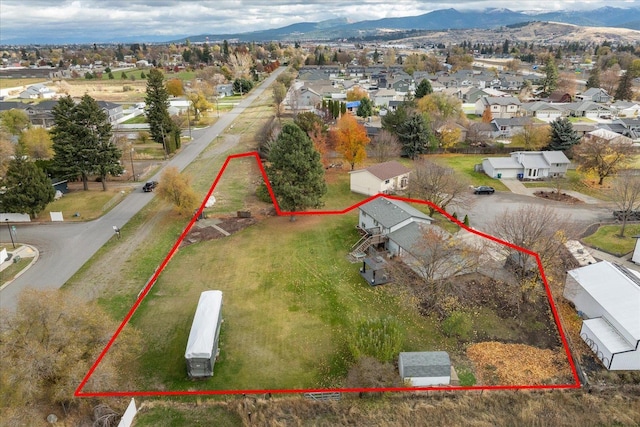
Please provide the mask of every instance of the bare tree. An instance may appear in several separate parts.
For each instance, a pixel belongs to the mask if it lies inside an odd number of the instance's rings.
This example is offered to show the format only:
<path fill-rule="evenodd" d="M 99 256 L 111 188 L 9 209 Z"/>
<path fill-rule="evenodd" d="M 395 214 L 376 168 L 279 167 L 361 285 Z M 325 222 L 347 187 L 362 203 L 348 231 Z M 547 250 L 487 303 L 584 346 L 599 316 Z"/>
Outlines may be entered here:
<path fill-rule="evenodd" d="M 550 127 L 547 125 L 538 125 L 531 123 L 524 125 L 524 126 L 521 132 L 512 137 L 512 144 L 517 147 L 522 147 L 528 150 L 538 150 L 548 145 L 550 138 Z"/>
<path fill-rule="evenodd" d="M 640 176 L 631 170 L 620 171 L 613 182 L 613 190 L 611 193 L 611 198 L 616 207 L 622 214 L 622 226 L 620 230 L 619 237 L 624 237 L 625 229 L 629 218 L 632 212 L 640 209 Z"/>
<path fill-rule="evenodd" d="M 410 249 L 412 260 L 411 264 L 418 273 L 430 284 L 436 280 L 445 279 L 461 274 L 475 272 L 479 266 L 482 252 L 476 247 L 464 244 L 449 233 L 437 226 L 430 225 L 421 227 L 421 232 L 417 241 Z"/>
<path fill-rule="evenodd" d="M 401 145 L 396 135 L 388 131 L 383 129 L 376 135 L 374 137 L 369 147 L 370 157 L 374 158 L 379 162 L 384 162 L 392 158 L 400 156 L 401 150 Z"/>
<path fill-rule="evenodd" d="M 493 235 L 513 245 L 537 253 L 545 269 L 551 269 L 561 264 L 561 255 L 565 249 L 564 244 L 575 231 L 575 226 L 569 217 L 560 216 L 557 212 L 547 205 L 540 206 L 526 206 L 513 210 L 506 210 L 502 216 L 496 218 L 490 226 Z M 531 274 L 538 270 L 534 257 L 518 249 L 506 246 L 500 246 L 521 283 Z"/>
<path fill-rule="evenodd" d="M 409 190 L 411 197 L 427 200 L 444 210 L 453 207 L 469 207 L 472 202 L 473 198 L 469 189 L 469 182 L 464 178 L 456 174 L 453 169 L 437 164 L 427 160 L 416 162 L 416 167 L 409 181 Z M 430 206 L 429 207 L 430 216 L 434 214 L 436 209 Z"/>
<path fill-rule="evenodd" d="M 634 150 L 631 142 L 618 142 L 609 140 L 592 134 L 583 138 L 582 142 L 572 147 L 573 159 L 578 165 L 579 169 L 586 172 L 594 172 L 599 178 L 598 184 L 602 185 L 605 178 L 613 175 L 631 161 Z"/>

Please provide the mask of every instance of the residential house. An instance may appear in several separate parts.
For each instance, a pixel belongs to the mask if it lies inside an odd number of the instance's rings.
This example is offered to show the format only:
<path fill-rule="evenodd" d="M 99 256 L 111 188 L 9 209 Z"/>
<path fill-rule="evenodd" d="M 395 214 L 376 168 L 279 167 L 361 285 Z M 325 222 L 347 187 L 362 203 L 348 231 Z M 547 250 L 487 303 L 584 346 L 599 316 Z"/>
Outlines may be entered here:
<path fill-rule="evenodd" d="M 390 101 L 397 100 L 397 92 L 393 89 L 380 89 L 372 95 L 373 97 L 373 102 L 375 106 L 382 107 L 387 107 Z"/>
<path fill-rule="evenodd" d="M 485 110 L 489 108 L 493 118 L 510 118 L 518 116 L 520 113 L 521 102 L 515 97 L 508 96 L 506 97 L 483 97 L 478 99 L 475 104 L 475 112 L 477 116 L 482 116 Z"/>
<path fill-rule="evenodd" d="M 524 130 L 525 126 L 532 124 L 531 118 L 527 117 L 515 117 L 511 118 L 495 118 L 491 121 L 496 127 L 498 129 L 498 133 L 497 137 L 506 138 L 510 138 L 517 134 L 522 133 Z"/>
<path fill-rule="evenodd" d="M 608 370 L 640 370 L 640 273 L 617 264 L 602 260 L 601 262 L 568 271 L 563 296 L 574 304 L 576 309 L 583 319 L 580 336 Z"/>
<path fill-rule="evenodd" d="M 583 141 L 588 141 L 592 139 L 597 139 L 606 141 L 610 144 L 632 144 L 631 138 L 625 136 L 607 129 L 600 128 L 587 133 L 583 137 Z"/>
<path fill-rule="evenodd" d="M 537 118 L 541 120 L 549 122 L 557 119 L 563 116 L 564 109 L 559 106 L 542 101 L 535 101 L 537 102 L 523 103 L 521 107 L 522 112 L 528 116 Z"/>
<path fill-rule="evenodd" d="M 443 385 L 450 385 L 452 369 L 450 358 L 448 353 L 443 351 L 430 351 L 428 352 L 400 352 L 398 361 L 399 374 L 406 385 L 416 387 Z"/>
<path fill-rule="evenodd" d="M 368 195 L 370 196 L 381 193 L 387 194 L 405 190 L 408 186 L 410 170 L 396 161 L 389 161 L 371 166 L 367 168 L 349 172 L 350 176 L 350 188 L 352 192 Z"/>
<path fill-rule="evenodd" d="M 485 173 L 489 176 L 495 178 L 507 178 L 532 179 L 536 180 L 545 178 L 565 175 L 570 162 L 562 151 L 522 151 L 511 153 L 510 157 L 495 157 L 483 159 L 482 166 Z"/>
<path fill-rule="evenodd" d="M 216 94 L 221 98 L 233 96 L 234 94 L 233 88 L 233 84 L 220 84 L 216 86 L 215 91 L 216 89 Z"/>
<path fill-rule="evenodd" d="M 110 102 L 104 101 L 97 101 L 98 106 L 107 114 L 109 121 L 112 125 L 118 122 L 124 115 L 122 105 Z"/>
<path fill-rule="evenodd" d="M 613 97 L 607 93 L 607 91 L 601 88 L 588 88 L 585 92 L 575 95 L 576 100 L 583 101 L 590 101 L 598 103 L 609 103 L 613 101 Z"/>
<path fill-rule="evenodd" d="M 30 122 L 33 126 L 42 127 L 46 129 L 50 128 L 55 124 L 53 115 L 52 111 L 58 101 L 52 100 L 48 100 L 35 104 L 31 104 L 25 107 L 25 111 L 29 118 Z"/>
<path fill-rule="evenodd" d="M 613 123 L 618 123 L 622 125 L 625 129 L 622 134 L 630 138 L 635 142 L 640 142 L 640 117 L 634 118 L 623 118 L 615 120 Z"/>
<path fill-rule="evenodd" d="M 25 90 L 20 93 L 18 97 L 21 99 L 52 99 L 57 93 L 43 84 L 35 84 L 30 86 Z"/>
<path fill-rule="evenodd" d="M 375 285 L 380 283 L 376 280 L 382 277 L 383 283 L 388 281 L 386 277 L 380 275 L 372 277 L 372 273 L 380 267 L 373 266 L 372 270 L 366 271 L 367 264 L 382 264 L 383 257 L 376 256 L 377 251 L 373 251 L 373 257 L 366 258 L 373 248 L 387 252 L 388 256 L 398 256 L 411 267 L 413 260 L 411 253 L 415 251 L 418 242 L 422 233 L 422 227 L 432 226 L 433 219 L 410 205 L 399 200 L 382 197 L 378 197 L 359 207 L 359 223 L 357 227 L 363 236 L 352 248 L 350 254 L 351 261 L 363 261 L 363 267 L 360 272 L 367 282 Z"/>
<path fill-rule="evenodd" d="M 579 117 L 585 117 L 591 119 L 610 118 L 612 114 L 612 110 L 604 105 L 592 101 L 588 101 L 577 102 L 563 105 L 563 106 L 570 116 Z"/>
<path fill-rule="evenodd" d="M 624 101 L 618 100 L 610 106 L 613 111 L 615 111 L 617 116 L 623 118 L 637 118 L 640 114 L 640 103 L 636 102 Z"/>

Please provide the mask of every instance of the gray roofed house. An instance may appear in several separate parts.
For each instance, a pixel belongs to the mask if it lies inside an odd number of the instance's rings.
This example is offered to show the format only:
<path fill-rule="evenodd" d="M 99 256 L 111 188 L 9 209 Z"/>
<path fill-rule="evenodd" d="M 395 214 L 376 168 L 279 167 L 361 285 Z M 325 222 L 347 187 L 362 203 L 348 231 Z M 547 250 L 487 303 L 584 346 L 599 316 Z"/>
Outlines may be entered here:
<path fill-rule="evenodd" d="M 448 353 L 443 351 L 431 351 L 427 352 L 400 352 L 398 361 L 399 373 L 404 381 L 415 387 L 439 385 L 449 385 L 451 380 L 451 362 Z"/>
<path fill-rule="evenodd" d="M 491 112 L 493 118 L 507 118 L 516 117 L 520 111 L 521 102 L 516 98 L 512 96 L 508 96 L 504 97 L 482 97 L 477 100 L 475 104 L 475 111 L 476 115 L 481 116 L 488 107 Z"/>
<path fill-rule="evenodd" d="M 482 164 L 484 172 L 488 175 L 495 178 L 543 179 L 556 176 L 564 176 L 570 163 L 569 159 L 566 157 L 562 151 L 522 151 L 511 153 L 510 157 L 495 157 L 483 159 Z"/>
<path fill-rule="evenodd" d="M 360 209 L 361 223 L 365 220 L 371 218 L 375 224 L 371 227 L 363 226 L 362 228 L 370 228 L 382 226 L 382 234 L 387 234 L 396 230 L 414 221 L 430 224 L 434 219 L 408 204 L 399 200 L 396 200 L 383 197 L 379 197 L 359 207 Z M 365 221 L 368 225 L 370 221 Z"/>
<path fill-rule="evenodd" d="M 575 96 L 576 99 L 584 101 L 591 101 L 599 103 L 608 103 L 612 101 L 613 97 L 607 93 L 607 91 L 601 88 L 589 88 L 584 92 Z"/>
<path fill-rule="evenodd" d="M 510 118 L 495 118 L 491 121 L 496 125 L 499 133 L 498 137 L 511 137 L 519 133 L 523 132 L 525 126 L 533 123 L 531 117 L 514 117 Z"/>

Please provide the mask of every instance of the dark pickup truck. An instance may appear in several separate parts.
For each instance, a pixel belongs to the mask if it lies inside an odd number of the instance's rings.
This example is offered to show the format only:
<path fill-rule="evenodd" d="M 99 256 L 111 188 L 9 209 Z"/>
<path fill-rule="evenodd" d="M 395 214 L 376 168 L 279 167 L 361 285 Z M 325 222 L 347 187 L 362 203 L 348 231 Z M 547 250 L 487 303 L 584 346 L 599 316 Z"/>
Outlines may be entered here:
<path fill-rule="evenodd" d="M 143 192 L 151 192 L 155 189 L 158 184 L 158 182 L 154 181 L 147 181 L 142 188 Z"/>

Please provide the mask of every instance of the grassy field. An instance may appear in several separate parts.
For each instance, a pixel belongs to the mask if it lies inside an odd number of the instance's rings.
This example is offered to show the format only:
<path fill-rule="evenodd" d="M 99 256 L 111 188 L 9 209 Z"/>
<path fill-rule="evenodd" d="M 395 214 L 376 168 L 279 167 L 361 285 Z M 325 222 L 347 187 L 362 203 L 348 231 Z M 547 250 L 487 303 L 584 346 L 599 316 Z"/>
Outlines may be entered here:
<path fill-rule="evenodd" d="M 442 163 L 452 168 L 463 175 L 467 176 L 473 186 L 487 185 L 493 187 L 498 191 L 507 191 L 508 189 L 503 183 L 496 179 L 491 178 L 482 172 L 474 172 L 474 165 L 482 163 L 482 159 L 488 157 L 484 155 L 471 155 L 447 154 L 428 156 L 428 158 Z"/>
<path fill-rule="evenodd" d="M 132 324 L 146 335 L 148 348 L 141 360 L 143 377 L 153 378 L 148 387 L 158 382 L 171 389 L 224 389 L 299 388 L 339 386 L 351 362 L 346 349 L 349 330 L 358 320 L 380 316 L 395 316 L 401 323 L 405 333 L 404 350 L 415 350 L 434 347 L 446 348 L 447 339 L 441 336 L 435 323 L 419 314 L 415 305 L 409 303 L 391 287 L 370 288 L 358 275 L 358 266 L 347 262 L 345 256 L 348 249 L 358 238 L 353 225 L 357 217 L 353 214 L 339 217 L 300 217 L 294 222 L 279 217 L 266 220 L 229 238 L 190 245 L 176 255 L 132 320 Z M 217 288 L 224 292 L 224 322 L 221 337 L 221 355 L 216 365 L 214 378 L 196 383 L 186 380 L 183 356 L 190 325 L 200 292 Z"/>
<path fill-rule="evenodd" d="M 637 239 L 631 237 L 640 234 L 640 224 L 627 224 L 625 231 L 625 237 L 618 236 L 622 225 L 608 225 L 602 226 L 593 234 L 582 239 L 587 245 L 600 249 L 618 256 L 622 256 L 629 253 L 634 249 Z"/>
<path fill-rule="evenodd" d="M 3 270 L 0 274 L 0 286 L 9 281 L 13 280 L 16 274 L 22 271 L 22 269 L 26 268 L 29 263 L 34 259 L 30 258 L 21 258 L 18 262 L 14 262 L 8 267 Z M 13 248 L 10 248 L 9 251 L 13 250 Z"/>
<path fill-rule="evenodd" d="M 126 195 L 121 193 L 122 188 L 108 187 L 107 191 L 96 190 L 84 191 L 75 191 L 67 193 L 61 198 L 47 205 L 44 211 L 39 214 L 39 220 L 47 222 L 50 218 L 50 212 L 62 212 L 65 221 L 85 221 L 98 218 L 106 212 Z M 78 212 L 79 216 L 73 216 Z"/>
<path fill-rule="evenodd" d="M 560 186 L 561 190 L 569 190 L 578 192 L 602 200 L 607 200 L 610 196 L 610 189 L 606 184 L 601 187 L 593 184 L 591 179 L 583 174 L 575 170 L 568 170 L 566 176 L 566 178 L 561 181 Z M 523 182 L 523 186 L 530 188 L 556 188 L 557 183 L 553 180 L 547 180 L 549 181 L 533 182 Z"/>
<path fill-rule="evenodd" d="M 47 79 L 41 78 L 22 78 L 20 79 L 0 79 L 0 89 L 8 88 L 17 87 L 35 84 L 39 83 L 43 83 L 47 81 Z"/>

